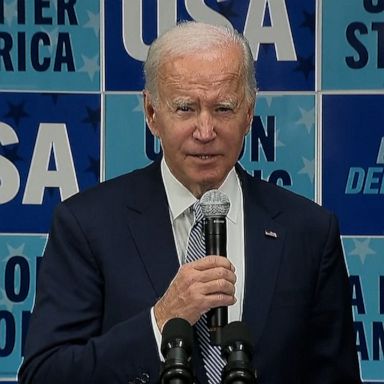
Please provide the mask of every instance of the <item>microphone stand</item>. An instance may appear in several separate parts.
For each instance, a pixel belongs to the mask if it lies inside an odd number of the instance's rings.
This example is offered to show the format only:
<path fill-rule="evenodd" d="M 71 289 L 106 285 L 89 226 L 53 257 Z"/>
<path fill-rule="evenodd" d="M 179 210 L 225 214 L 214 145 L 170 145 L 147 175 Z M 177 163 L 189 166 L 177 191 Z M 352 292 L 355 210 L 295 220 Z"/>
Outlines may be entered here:
<path fill-rule="evenodd" d="M 165 361 L 160 376 L 160 384 L 192 384 L 194 380 L 191 365 L 191 357 L 193 337 L 193 333 L 191 325 L 186 320 L 179 318 L 175 318 L 168 321 L 163 328 L 162 336 L 161 351 L 165 359 Z"/>
<path fill-rule="evenodd" d="M 192 372 L 190 368 L 186 366 L 179 363 L 177 356 L 173 356 L 168 358 L 164 364 L 163 370 L 162 370 L 160 378 L 160 384 L 191 384 L 194 382 Z"/>
<path fill-rule="evenodd" d="M 243 322 L 237 321 L 224 326 L 223 335 L 222 355 L 226 359 L 227 363 L 222 372 L 222 384 L 256 384 L 257 373 L 251 364 L 251 358 L 253 350 L 250 333 L 247 326 Z"/>

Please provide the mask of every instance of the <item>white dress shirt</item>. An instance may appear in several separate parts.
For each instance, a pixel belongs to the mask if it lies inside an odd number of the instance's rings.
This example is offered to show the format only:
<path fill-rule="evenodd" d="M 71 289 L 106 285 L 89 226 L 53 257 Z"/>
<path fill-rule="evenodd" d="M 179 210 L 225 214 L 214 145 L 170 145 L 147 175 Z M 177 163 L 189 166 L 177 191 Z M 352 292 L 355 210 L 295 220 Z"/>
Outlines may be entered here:
<path fill-rule="evenodd" d="M 227 217 L 227 257 L 235 267 L 236 280 L 235 287 L 235 296 L 237 300 L 235 304 L 228 307 L 228 322 L 241 320 L 244 291 L 244 230 L 243 197 L 239 179 L 233 167 L 219 189 L 221 191 L 227 195 L 230 201 L 230 208 Z M 161 164 L 162 177 L 165 188 L 169 206 L 169 210 L 178 258 L 181 266 L 185 261 L 188 238 L 191 230 L 194 218 L 190 208 L 196 200 L 196 197 L 174 177 L 163 158 Z M 152 307 L 151 314 L 152 324 L 159 350 L 160 358 L 161 333 L 157 326 Z"/>

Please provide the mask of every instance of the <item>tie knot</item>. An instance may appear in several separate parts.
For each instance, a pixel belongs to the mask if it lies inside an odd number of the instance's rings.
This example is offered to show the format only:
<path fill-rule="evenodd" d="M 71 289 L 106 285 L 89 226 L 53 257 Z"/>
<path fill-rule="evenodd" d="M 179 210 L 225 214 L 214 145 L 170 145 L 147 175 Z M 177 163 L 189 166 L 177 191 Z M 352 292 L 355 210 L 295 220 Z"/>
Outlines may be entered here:
<path fill-rule="evenodd" d="M 198 199 L 193 205 L 192 207 L 195 219 L 195 223 L 202 221 L 203 217 L 203 213 L 201 207 L 200 202 Z"/>

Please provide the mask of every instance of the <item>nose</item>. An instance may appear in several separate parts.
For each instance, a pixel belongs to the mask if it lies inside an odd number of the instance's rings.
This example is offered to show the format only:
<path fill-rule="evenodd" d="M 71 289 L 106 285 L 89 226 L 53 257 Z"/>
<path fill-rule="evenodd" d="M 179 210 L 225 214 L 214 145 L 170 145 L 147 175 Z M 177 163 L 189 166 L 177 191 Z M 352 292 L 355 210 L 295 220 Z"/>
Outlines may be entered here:
<path fill-rule="evenodd" d="M 193 132 L 193 137 L 197 140 L 204 142 L 208 142 L 212 140 L 216 137 L 216 134 L 214 120 L 211 115 L 209 111 L 200 111 L 197 117 L 196 126 Z"/>

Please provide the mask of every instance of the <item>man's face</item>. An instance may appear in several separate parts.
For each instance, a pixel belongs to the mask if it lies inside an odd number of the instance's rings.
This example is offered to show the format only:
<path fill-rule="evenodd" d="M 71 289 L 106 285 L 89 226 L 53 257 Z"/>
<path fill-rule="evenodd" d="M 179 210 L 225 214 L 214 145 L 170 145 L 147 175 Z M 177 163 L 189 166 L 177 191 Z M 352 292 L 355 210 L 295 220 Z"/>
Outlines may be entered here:
<path fill-rule="evenodd" d="M 206 191 L 220 186 L 237 160 L 241 150 L 244 137 L 248 131 L 253 117 L 253 105 L 246 100 L 244 76 L 240 59 L 241 52 L 239 47 L 233 46 L 173 58 L 160 66 L 158 81 L 158 103 L 154 106 L 151 94 L 144 93 L 147 122 L 152 133 L 160 138 L 166 163 L 175 177 L 198 198 Z"/>

